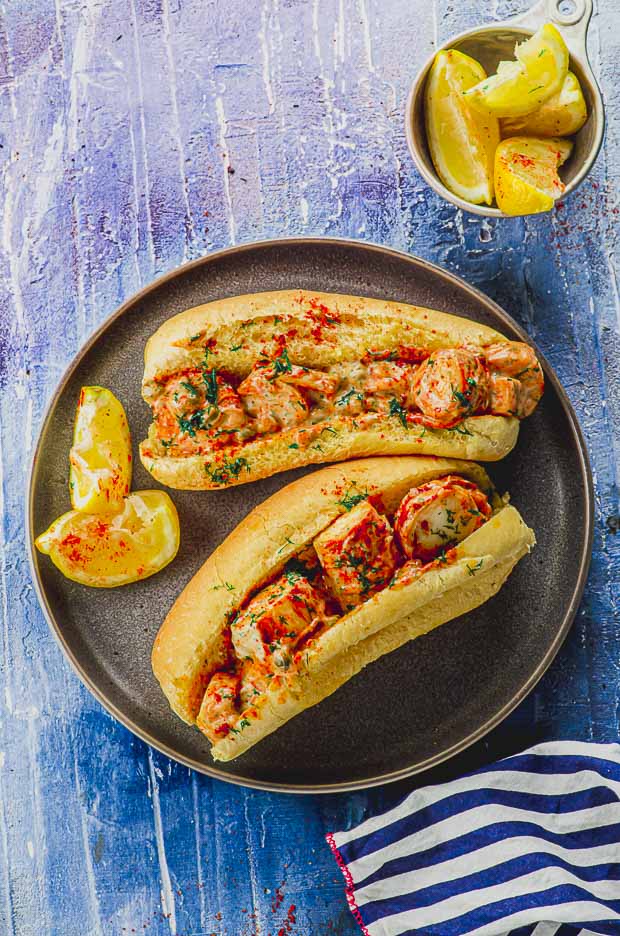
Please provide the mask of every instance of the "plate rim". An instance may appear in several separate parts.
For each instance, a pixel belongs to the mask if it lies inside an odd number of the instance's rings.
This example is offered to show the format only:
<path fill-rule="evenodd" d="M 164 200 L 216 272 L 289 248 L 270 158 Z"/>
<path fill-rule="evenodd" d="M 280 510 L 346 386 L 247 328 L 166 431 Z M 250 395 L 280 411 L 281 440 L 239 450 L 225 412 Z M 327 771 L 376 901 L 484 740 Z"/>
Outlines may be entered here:
<path fill-rule="evenodd" d="M 109 314 L 85 340 L 66 367 L 46 405 L 39 423 L 37 438 L 28 468 L 25 526 L 30 573 L 38 601 L 49 628 L 76 675 L 103 708 L 134 735 L 169 758 L 204 775 L 242 787 L 281 793 L 309 794 L 350 792 L 396 782 L 424 772 L 445 762 L 473 745 L 501 723 L 536 686 L 557 655 L 567 636 L 576 615 L 585 588 L 591 560 L 594 530 L 594 499 L 593 476 L 584 436 L 571 401 L 552 368 L 531 337 L 498 303 L 456 274 L 430 261 L 406 251 L 365 240 L 326 236 L 305 237 L 294 236 L 250 241 L 216 250 L 180 265 L 157 277 L 128 298 Z M 414 765 L 360 780 L 321 784 L 273 783 L 239 775 L 235 776 L 177 752 L 142 728 L 115 705 L 88 675 L 66 640 L 47 599 L 39 571 L 33 526 L 34 499 L 38 465 L 44 438 L 59 399 L 77 367 L 107 329 L 133 306 L 170 281 L 182 277 L 192 270 L 231 255 L 279 246 L 303 246 L 319 244 L 362 249 L 403 260 L 415 267 L 423 267 L 453 286 L 470 294 L 536 350 L 545 372 L 545 380 L 552 384 L 570 424 L 573 442 L 579 457 L 585 502 L 585 535 L 579 562 L 579 570 L 569 605 L 556 634 L 544 657 L 517 693 L 485 722 L 458 742 Z"/>

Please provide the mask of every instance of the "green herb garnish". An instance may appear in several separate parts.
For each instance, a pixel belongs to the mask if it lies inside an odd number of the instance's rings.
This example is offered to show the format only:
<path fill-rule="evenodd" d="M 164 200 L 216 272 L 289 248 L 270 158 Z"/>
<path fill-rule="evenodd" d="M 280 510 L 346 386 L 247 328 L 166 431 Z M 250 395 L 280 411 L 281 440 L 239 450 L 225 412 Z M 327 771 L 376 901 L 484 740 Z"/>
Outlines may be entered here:
<path fill-rule="evenodd" d="M 400 402 L 395 398 L 390 399 L 389 414 L 391 416 L 397 416 L 404 428 L 408 430 L 407 412 Z"/>
<path fill-rule="evenodd" d="M 340 398 L 336 400 L 336 405 L 340 406 L 344 406 L 349 404 L 350 400 L 355 396 L 359 401 L 363 401 L 364 397 L 362 393 L 358 391 L 354 388 L 350 388 L 345 394 L 343 394 Z"/>
<path fill-rule="evenodd" d="M 196 387 L 192 383 L 188 381 L 181 381 L 180 383 L 188 392 L 194 398 L 198 396 L 198 391 Z"/>
<path fill-rule="evenodd" d="M 216 406 L 218 401 L 218 393 L 217 372 L 215 368 L 213 368 L 209 371 L 203 371 L 203 379 L 205 387 L 206 398 L 209 403 Z"/>
<path fill-rule="evenodd" d="M 178 423 L 181 430 L 192 438 L 195 438 L 196 432 L 208 428 L 204 421 L 205 412 L 203 408 L 194 413 L 189 417 L 178 417 Z"/>
<path fill-rule="evenodd" d="M 211 480 L 216 484 L 226 484 L 232 479 L 236 479 L 243 470 L 250 471 L 249 461 L 242 457 L 238 457 L 233 460 L 225 459 L 221 467 L 217 468 L 212 468 L 210 463 L 205 463 L 205 469 Z"/>
<path fill-rule="evenodd" d="M 458 402 L 466 409 L 471 408 L 471 402 L 465 394 L 458 390 L 454 387 L 452 387 L 452 397 Z"/>
<path fill-rule="evenodd" d="M 348 512 L 360 503 L 368 498 L 368 491 L 352 493 L 355 486 L 353 483 L 341 500 L 336 502 L 346 508 L 347 513 Z"/>
<path fill-rule="evenodd" d="M 461 425 L 457 425 L 452 427 L 446 428 L 446 431 L 455 432 L 458 434 L 466 436 L 471 436 L 475 435 L 465 427 Z"/>
<path fill-rule="evenodd" d="M 284 347 L 280 354 L 273 360 L 274 372 L 274 378 L 281 374 L 292 372 L 292 366 L 288 356 L 288 351 Z"/>

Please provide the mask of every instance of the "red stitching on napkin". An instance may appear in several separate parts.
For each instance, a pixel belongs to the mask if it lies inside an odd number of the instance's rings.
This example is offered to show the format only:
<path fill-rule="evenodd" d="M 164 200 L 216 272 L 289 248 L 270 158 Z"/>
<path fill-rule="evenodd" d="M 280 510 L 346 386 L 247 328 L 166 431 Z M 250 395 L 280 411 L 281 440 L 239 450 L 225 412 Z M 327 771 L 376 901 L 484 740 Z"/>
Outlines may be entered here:
<path fill-rule="evenodd" d="M 353 879 L 347 865 L 337 847 L 335 843 L 333 834 L 329 833 L 326 836 L 326 840 L 343 875 L 345 879 L 346 885 L 345 891 L 347 901 L 353 916 L 360 927 L 364 936 L 371 936 L 365 925 L 355 899 Z"/>

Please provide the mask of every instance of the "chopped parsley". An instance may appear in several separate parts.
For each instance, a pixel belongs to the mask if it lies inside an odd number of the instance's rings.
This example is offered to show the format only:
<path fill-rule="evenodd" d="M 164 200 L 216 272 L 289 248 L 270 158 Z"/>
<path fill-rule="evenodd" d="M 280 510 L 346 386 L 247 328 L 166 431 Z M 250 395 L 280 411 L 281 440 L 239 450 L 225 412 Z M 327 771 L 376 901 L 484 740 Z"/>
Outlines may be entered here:
<path fill-rule="evenodd" d="M 405 429 L 408 429 L 407 411 L 395 397 L 390 400 L 389 415 L 398 417 L 398 418 Z"/>
<path fill-rule="evenodd" d="M 348 491 L 346 492 L 341 500 L 336 502 L 346 508 L 344 509 L 348 512 L 360 503 L 368 498 L 368 491 L 360 492 L 354 492 L 355 484 L 352 484 Z"/>
<path fill-rule="evenodd" d="M 468 436 L 473 436 L 474 434 L 468 430 L 465 426 L 461 425 L 457 425 L 452 427 L 446 428 L 446 431 L 455 432 L 461 435 Z"/>
<path fill-rule="evenodd" d="M 293 449 L 299 449 L 299 444 L 297 443 L 292 443 L 290 444 L 289 444 L 288 448 Z"/>
<path fill-rule="evenodd" d="M 483 564 L 483 559 L 480 559 L 478 563 L 471 567 L 468 563 L 466 566 L 469 576 L 475 576 L 476 572 L 480 570 Z"/>
<path fill-rule="evenodd" d="M 198 333 L 190 337 L 189 340 L 190 343 L 193 343 L 200 339 L 202 333 Z"/>
<path fill-rule="evenodd" d="M 206 429 L 207 427 L 204 421 L 205 411 L 203 409 L 198 410 L 189 417 L 178 417 L 178 422 L 180 430 L 194 439 L 197 431 Z"/>
<path fill-rule="evenodd" d="M 196 387 L 192 383 L 188 381 L 181 381 L 180 383 L 188 392 L 194 398 L 198 396 L 198 391 Z"/>
<path fill-rule="evenodd" d="M 241 730 L 245 728 L 250 726 L 250 721 L 246 718 L 241 718 L 239 722 L 237 723 L 239 727 L 237 728 L 230 727 L 230 731 L 235 734 L 239 734 Z"/>
<path fill-rule="evenodd" d="M 238 457 L 233 460 L 225 459 L 221 467 L 216 468 L 212 468 L 210 463 L 205 463 L 205 469 L 211 480 L 216 484 L 227 484 L 233 479 L 238 478 L 242 470 L 250 471 L 249 461 L 242 457 Z"/>
<path fill-rule="evenodd" d="M 286 348 L 283 348 L 280 354 L 273 360 L 274 372 L 274 379 L 278 376 L 285 373 L 292 373 L 292 366 L 288 356 L 288 352 Z"/>
<path fill-rule="evenodd" d="M 463 408 L 467 409 L 471 408 L 471 402 L 466 395 L 452 386 L 452 396 L 456 401 L 460 403 Z"/>
<path fill-rule="evenodd" d="M 294 546 L 296 545 L 289 537 L 285 537 L 285 542 L 279 550 L 278 548 L 277 555 L 285 549 L 287 544 L 290 545 Z"/>
<path fill-rule="evenodd" d="M 213 405 L 217 405 L 218 399 L 218 393 L 217 372 L 215 368 L 208 371 L 207 370 L 203 371 L 203 379 L 206 390 L 206 398 L 209 403 Z"/>
<path fill-rule="evenodd" d="M 363 394 L 355 389 L 356 388 L 351 388 L 338 399 L 336 401 L 337 406 L 348 406 L 352 398 L 357 398 L 361 402 L 364 398 Z"/>

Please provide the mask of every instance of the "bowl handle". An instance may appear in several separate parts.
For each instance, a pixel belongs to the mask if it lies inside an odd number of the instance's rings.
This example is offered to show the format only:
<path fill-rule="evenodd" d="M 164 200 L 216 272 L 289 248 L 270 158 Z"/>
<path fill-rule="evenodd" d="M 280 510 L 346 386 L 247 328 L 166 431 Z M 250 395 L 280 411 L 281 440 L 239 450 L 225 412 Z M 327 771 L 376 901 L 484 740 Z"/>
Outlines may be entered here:
<path fill-rule="evenodd" d="M 593 12 L 593 0 L 540 0 L 531 9 L 522 14 L 515 17 L 511 21 L 534 31 L 546 22 L 550 22 L 559 27 L 570 52 L 581 60 L 587 59 L 586 42 L 588 26 Z"/>

